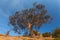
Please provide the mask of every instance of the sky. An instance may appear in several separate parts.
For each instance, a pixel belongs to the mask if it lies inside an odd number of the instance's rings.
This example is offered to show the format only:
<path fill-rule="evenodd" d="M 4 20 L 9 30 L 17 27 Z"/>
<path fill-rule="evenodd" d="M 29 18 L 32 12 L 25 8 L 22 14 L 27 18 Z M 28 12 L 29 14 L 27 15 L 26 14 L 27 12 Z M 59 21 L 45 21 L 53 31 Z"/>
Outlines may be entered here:
<path fill-rule="evenodd" d="M 49 24 L 43 24 L 39 31 L 39 32 L 43 33 L 46 32 L 50 32 L 57 27 L 60 27 L 60 0 L 0 0 L 0 34 L 4 34 L 9 30 L 11 30 L 11 26 L 8 25 L 9 20 L 9 16 L 13 14 L 17 11 L 20 11 L 24 9 L 32 7 L 32 4 L 35 2 L 45 5 L 46 9 L 47 9 L 49 14 L 53 17 L 53 21 Z M 16 36 L 20 34 L 14 33 L 14 31 L 11 31 L 10 34 L 12 36 Z M 22 35 L 22 34 L 21 33 L 21 35 Z"/>

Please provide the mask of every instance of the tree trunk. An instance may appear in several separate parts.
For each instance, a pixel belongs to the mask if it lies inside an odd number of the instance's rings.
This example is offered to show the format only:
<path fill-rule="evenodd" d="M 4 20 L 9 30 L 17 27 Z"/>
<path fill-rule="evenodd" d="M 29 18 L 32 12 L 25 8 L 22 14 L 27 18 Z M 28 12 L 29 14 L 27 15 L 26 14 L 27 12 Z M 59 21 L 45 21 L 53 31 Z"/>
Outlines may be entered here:
<path fill-rule="evenodd" d="M 33 35 L 32 28 L 32 24 L 30 23 L 28 23 L 28 27 L 30 34 L 28 35 L 32 37 L 33 36 L 32 33 Z"/>

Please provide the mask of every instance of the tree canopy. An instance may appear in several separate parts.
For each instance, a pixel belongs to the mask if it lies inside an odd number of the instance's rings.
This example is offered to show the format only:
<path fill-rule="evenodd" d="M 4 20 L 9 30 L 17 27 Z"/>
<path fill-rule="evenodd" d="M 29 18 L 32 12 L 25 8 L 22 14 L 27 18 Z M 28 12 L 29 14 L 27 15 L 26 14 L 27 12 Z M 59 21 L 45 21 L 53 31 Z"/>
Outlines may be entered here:
<path fill-rule="evenodd" d="M 60 38 L 60 28 L 55 28 L 57 29 L 54 29 L 52 33 L 52 37 L 56 38 Z"/>
<path fill-rule="evenodd" d="M 35 25 L 37 28 L 40 28 L 42 24 L 46 23 L 51 21 L 52 18 L 51 17 L 48 13 L 47 10 L 46 10 L 44 5 L 35 3 L 34 5 L 33 3 L 33 7 L 28 9 L 25 9 L 21 11 L 16 11 L 16 13 L 10 16 L 9 17 L 9 23 L 13 26 L 13 30 L 18 33 L 20 33 L 20 30 L 24 30 L 25 32 L 25 29 L 28 29 L 30 33 L 31 34 L 32 34 L 32 31 Z M 31 36 L 33 35 L 29 35 Z M 38 30 L 37 29 L 37 31 L 38 31 Z M 26 35 L 26 34 L 25 33 L 25 35 Z"/>

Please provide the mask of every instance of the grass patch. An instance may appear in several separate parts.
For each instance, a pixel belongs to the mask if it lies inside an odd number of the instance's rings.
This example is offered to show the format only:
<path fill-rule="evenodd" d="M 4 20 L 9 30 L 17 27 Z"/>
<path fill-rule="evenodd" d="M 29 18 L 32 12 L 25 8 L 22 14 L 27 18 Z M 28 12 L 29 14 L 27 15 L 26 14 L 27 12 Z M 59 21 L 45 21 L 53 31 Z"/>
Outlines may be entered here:
<path fill-rule="evenodd" d="M 60 38 L 56 38 L 53 40 L 60 40 Z"/>
<path fill-rule="evenodd" d="M 44 39 L 47 40 L 52 40 L 50 39 Z"/>

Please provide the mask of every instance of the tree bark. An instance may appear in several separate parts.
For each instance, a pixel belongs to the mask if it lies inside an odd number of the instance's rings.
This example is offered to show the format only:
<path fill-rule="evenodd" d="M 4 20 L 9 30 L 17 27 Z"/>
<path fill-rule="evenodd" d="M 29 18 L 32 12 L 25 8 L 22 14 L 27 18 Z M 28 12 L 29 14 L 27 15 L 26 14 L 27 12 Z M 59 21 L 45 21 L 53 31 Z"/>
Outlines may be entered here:
<path fill-rule="evenodd" d="M 29 36 L 33 37 L 32 26 L 32 24 L 30 23 L 28 23 L 28 28 L 30 33 Z"/>

